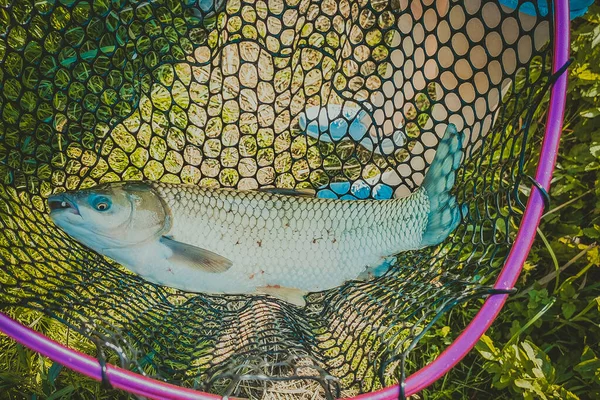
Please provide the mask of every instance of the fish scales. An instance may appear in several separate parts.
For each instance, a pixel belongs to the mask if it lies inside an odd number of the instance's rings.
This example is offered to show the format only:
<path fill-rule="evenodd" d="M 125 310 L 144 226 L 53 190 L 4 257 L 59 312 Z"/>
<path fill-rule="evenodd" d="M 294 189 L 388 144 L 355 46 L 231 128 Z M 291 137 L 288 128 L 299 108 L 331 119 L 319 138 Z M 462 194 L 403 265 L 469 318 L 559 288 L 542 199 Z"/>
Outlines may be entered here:
<path fill-rule="evenodd" d="M 171 210 L 171 228 L 168 233 L 178 240 L 214 252 L 231 260 L 232 268 L 219 276 L 223 286 L 243 287 L 249 292 L 260 286 L 278 285 L 310 291 L 317 291 L 332 287 L 355 278 L 368 266 L 377 266 L 385 257 L 404 251 L 418 248 L 427 223 L 425 216 L 429 211 L 429 200 L 422 189 L 407 198 L 382 201 L 344 201 L 280 195 L 255 191 L 210 190 L 195 186 L 186 186 L 164 183 L 152 183 L 151 185 Z"/>

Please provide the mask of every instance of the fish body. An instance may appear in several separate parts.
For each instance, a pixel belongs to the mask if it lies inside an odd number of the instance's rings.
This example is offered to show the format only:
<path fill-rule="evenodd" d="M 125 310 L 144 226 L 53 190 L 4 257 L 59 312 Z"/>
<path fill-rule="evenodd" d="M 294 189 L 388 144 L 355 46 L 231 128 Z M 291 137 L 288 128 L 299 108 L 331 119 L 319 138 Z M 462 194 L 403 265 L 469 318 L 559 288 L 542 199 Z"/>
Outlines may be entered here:
<path fill-rule="evenodd" d="M 155 283 L 193 292 L 226 293 L 268 293 L 301 304 L 301 294 L 335 287 L 385 263 L 389 256 L 439 243 L 459 224 L 461 216 L 459 208 L 450 193 L 462 155 L 462 138 L 452 126 L 438 147 L 437 154 L 421 187 L 406 198 L 377 201 L 338 200 L 280 194 L 267 191 L 238 191 L 227 189 L 211 189 L 190 185 L 155 182 L 122 182 L 106 184 L 95 188 L 54 195 L 49 199 L 52 218 L 65 232 L 83 244 L 123 265 L 130 270 Z"/>

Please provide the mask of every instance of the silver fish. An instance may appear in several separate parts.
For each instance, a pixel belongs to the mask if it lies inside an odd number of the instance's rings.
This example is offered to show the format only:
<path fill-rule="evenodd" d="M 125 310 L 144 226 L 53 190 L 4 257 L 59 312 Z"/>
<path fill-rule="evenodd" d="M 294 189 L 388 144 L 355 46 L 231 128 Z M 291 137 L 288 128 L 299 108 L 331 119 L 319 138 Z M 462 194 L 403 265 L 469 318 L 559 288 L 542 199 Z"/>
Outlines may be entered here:
<path fill-rule="evenodd" d="M 74 239 L 97 252 L 110 258 L 151 282 L 193 292 L 222 293 L 266 293 L 298 305 L 304 304 L 304 293 L 336 287 L 384 264 L 392 255 L 441 243 L 461 221 L 461 210 L 451 192 L 462 157 L 462 137 L 451 124 L 439 144 L 435 157 L 420 188 L 406 198 L 376 201 L 338 200 L 290 195 L 294 191 L 284 190 L 282 195 L 275 190 L 239 191 L 227 189 L 209 189 L 191 185 L 150 182 L 122 182 L 106 184 L 89 189 L 52 195 L 48 200 L 52 221 Z"/>

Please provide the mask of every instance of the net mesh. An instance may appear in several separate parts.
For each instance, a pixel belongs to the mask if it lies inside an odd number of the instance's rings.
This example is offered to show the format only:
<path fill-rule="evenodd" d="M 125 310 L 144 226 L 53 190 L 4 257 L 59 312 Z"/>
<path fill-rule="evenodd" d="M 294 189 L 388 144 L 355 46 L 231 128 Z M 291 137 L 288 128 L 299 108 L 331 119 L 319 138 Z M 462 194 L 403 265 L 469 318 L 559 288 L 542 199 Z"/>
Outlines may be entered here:
<path fill-rule="evenodd" d="M 327 396 L 367 392 L 400 381 L 404 375 L 406 357 L 436 318 L 456 304 L 486 295 L 509 250 L 524 204 L 518 189 L 529 154 L 524 150 L 534 111 L 550 82 L 549 17 L 527 15 L 493 1 L 373 0 L 149 0 L 0 0 L 0 275 L 0 304 L 6 313 L 25 307 L 55 318 L 98 346 L 105 360 L 176 384 L 228 395 L 259 396 L 275 381 L 292 379 L 317 382 Z M 465 159 L 457 177 L 456 199 L 469 208 L 463 222 L 443 245 L 400 255 L 385 275 L 366 282 L 349 282 L 338 288 L 309 295 L 306 307 L 301 309 L 267 296 L 204 295 L 182 292 L 150 283 L 71 240 L 50 222 L 45 199 L 53 192 L 83 188 L 110 181 L 146 179 L 249 190 L 264 187 L 311 188 L 324 197 L 373 199 L 407 195 L 419 186 L 449 122 L 465 133 Z"/>

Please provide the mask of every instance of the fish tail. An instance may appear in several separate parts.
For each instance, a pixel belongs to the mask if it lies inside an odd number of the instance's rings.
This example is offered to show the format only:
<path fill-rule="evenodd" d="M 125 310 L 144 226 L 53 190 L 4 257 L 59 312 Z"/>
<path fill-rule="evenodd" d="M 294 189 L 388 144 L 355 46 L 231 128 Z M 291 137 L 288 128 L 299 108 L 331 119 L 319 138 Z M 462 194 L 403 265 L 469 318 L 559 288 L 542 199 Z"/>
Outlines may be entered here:
<path fill-rule="evenodd" d="M 466 214 L 467 208 L 458 205 L 455 197 L 451 194 L 456 178 L 456 172 L 460 166 L 463 155 L 463 149 L 464 133 L 458 132 L 454 124 L 449 124 L 444 135 L 439 144 L 433 161 L 426 174 L 422 185 L 428 196 L 430 203 L 430 208 L 427 227 L 422 238 L 422 247 L 436 245 L 444 241 L 453 230 L 457 227 L 461 220 L 462 214 Z"/>

